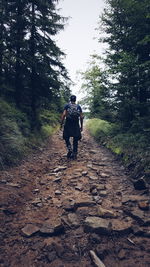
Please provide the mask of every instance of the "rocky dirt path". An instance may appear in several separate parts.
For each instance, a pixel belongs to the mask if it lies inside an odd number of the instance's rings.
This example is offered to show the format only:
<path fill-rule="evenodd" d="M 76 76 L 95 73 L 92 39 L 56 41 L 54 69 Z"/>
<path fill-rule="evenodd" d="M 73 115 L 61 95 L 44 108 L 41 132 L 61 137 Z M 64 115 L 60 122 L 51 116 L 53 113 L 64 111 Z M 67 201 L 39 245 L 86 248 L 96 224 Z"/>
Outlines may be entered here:
<path fill-rule="evenodd" d="M 68 161 L 65 154 L 66 152 L 64 143 L 59 134 L 56 134 L 46 148 L 31 157 L 20 166 L 0 173 L 0 187 L 1 191 L 0 200 L 0 235 L 1 239 L 0 256 L 0 266 L 11 267 L 86 267 L 96 266 L 101 267 L 129 267 L 134 265 L 137 267 L 146 267 L 150 266 L 150 229 L 149 196 L 148 190 L 135 190 L 133 184 L 125 172 L 124 168 L 118 163 L 110 152 L 96 144 L 88 134 L 84 133 L 83 139 L 79 144 L 79 156 L 77 161 Z"/>

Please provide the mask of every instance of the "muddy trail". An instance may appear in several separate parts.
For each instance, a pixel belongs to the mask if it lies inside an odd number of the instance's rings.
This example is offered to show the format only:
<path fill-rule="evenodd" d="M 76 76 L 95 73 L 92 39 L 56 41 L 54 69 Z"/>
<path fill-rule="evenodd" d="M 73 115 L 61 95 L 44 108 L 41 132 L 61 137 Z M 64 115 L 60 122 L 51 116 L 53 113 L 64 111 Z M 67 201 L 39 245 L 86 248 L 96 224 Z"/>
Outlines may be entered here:
<path fill-rule="evenodd" d="M 67 160 L 64 142 L 58 132 L 48 144 L 46 148 L 42 149 L 31 156 L 19 166 L 0 173 L 0 186 L 1 190 L 0 199 L 0 235 L 1 239 L 0 254 L 0 266 L 7 267 L 82 267 L 100 266 L 101 267 L 129 267 L 134 265 L 137 267 L 143 267 L 150 266 L 150 229 L 149 196 L 148 190 L 135 190 L 130 178 L 121 164 L 115 158 L 110 151 L 100 146 L 85 132 L 81 142 L 79 142 L 79 155 L 77 160 Z"/>

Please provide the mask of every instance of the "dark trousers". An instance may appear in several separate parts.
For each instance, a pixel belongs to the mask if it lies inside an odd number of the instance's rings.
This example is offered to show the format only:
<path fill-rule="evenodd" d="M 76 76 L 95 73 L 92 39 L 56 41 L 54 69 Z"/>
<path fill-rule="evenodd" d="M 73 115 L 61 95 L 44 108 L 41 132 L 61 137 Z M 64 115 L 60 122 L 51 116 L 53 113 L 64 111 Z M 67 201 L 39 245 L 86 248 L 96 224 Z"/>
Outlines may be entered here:
<path fill-rule="evenodd" d="M 78 142 L 79 138 L 75 137 L 73 137 L 73 152 L 76 153 L 78 152 Z M 65 140 L 68 151 L 71 151 L 72 149 L 72 147 L 70 141 L 70 137 L 66 137 Z"/>

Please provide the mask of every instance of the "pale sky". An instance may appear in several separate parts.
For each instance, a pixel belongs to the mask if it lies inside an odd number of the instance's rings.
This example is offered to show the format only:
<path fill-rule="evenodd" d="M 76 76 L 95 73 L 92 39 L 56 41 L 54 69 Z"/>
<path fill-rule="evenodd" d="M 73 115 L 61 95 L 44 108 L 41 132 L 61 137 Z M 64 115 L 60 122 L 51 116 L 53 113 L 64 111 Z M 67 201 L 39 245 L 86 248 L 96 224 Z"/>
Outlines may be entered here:
<path fill-rule="evenodd" d="M 61 9 L 59 12 L 62 16 L 70 17 L 64 31 L 63 31 L 57 36 L 56 41 L 61 50 L 65 52 L 66 56 L 65 61 L 64 59 L 64 64 L 69 73 L 70 78 L 77 84 L 71 89 L 72 93 L 76 94 L 80 88 L 81 85 L 79 81 L 77 81 L 77 77 L 76 72 L 80 70 L 84 71 L 90 58 L 90 55 L 96 53 L 100 55 L 104 52 L 104 45 L 100 44 L 97 39 L 98 37 L 98 32 L 94 29 L 98 27 L 99 16 L 102 14 L 105 4 L 105 0 L 60 0 L 59 5 L 56 6 Z"/>

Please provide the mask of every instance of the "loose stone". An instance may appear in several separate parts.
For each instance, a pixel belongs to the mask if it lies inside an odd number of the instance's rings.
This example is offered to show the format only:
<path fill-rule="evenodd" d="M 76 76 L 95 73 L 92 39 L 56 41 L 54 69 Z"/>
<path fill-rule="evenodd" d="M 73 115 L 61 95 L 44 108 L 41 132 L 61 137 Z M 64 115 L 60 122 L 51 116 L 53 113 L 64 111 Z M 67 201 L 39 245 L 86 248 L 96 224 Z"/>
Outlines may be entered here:
<path fill-rule="evenodd" d="M 102 207 L 98 207 L 97 212 L 98 216 L 106 218 L 111 218 L 116 216 L 114 212 L 103 208 Z"/>
<path fill-rule="evenodd" d="M 94 166 L 92 164 L 88 164 L 87 166 L 88 168 L 92 168 Z"/>
<path fill-rule="evenodd" d="M 61 195 L 61 191 L 57 190 L 55 191 L 55 195 Z"/>
<path fill-rule="evenodd" d="M 17 183 L 7 183 L 7 185 L 15 188 L 20 188 L 21 186 Z"/>
<path fill-rule="evenodd" d="M 31 224 L 26 225 L 23 229 L 22 227 L 22 232 L 25 236 L 29 237 L 33 235 L 39 231 L 39 227 L 36 226 Z"/>
<path fill-rule="evenodd" d="M 102 198 L 103 197 L 107 196 L 107 192 L 105 191 L 100 191 L 99 194 Z"/>
<path fill-rule="evenodd" d="M 60 182 L 61 182 L 61 178 L 59 177 L 55 179 L 52 181 L 57 183 Z"/>
<path fill-rule="evenodd" d="M 39 181 L 39 184 L 42 185 L 46 185 L 46 182 L 44 181 Z"/>
<path fill-rule="evenodd" d="M 74 173 L 82 172 L 82 169 L 76 169 L 75 168 Z"/>
<path fill-rule="evenodd" d="M 100 185 L 96 185 L 96 187 L 98 191 L 103 190 L 107 189 L 106 188 L 106 186 L 102 184 L 98 184 Z"/>
<path fill-rule="evenodd" d="M 95 202 L 91 199 L 93 198 L 83 198 L 85 199 L 77 200 L 75 204 L 76 208 L 80 207 L 84 207 L 93 206 L 95 205 Z"/>
<path fill-rule="evenodd" d="M 37 206 L 38 207 L 42 207 L 44 205 L 41 203 L 37 203 L 36 207 Z"/>
<path fill-rule="evenodd" d="M 53 198 L 51 197 L 53 196 L 49 195 L 47 196 L 47 200 L 49 200 Z"/>
<path fill-rule="evenodd" d="M 75 201 L 71 199 L 65 199 L 63 203 L 63 208 L 67 211 L 74 211 L 75 209 Z"/>
<path fill-rule="evenodd" d="M 99 178 L 96 176 L 89 176 L 89 179 L 92 180 L 97 180 Z"/>
<path fill-rule="evenodd" d="M 31 202 L 33 205 L 37 206 L 37 204 L 41 203 L 41 199 L 40 198 L 36 198 L 35 200 Z"/>
<path fill-rule="evenodd" d="M 94 197 L 95 196 L 99 193 L 98 192 L 96 188 L 92 190 L 91 193 Z"/>
<path fill-rule="evenodd" d="M 74 213 L 69 213 L 68 216 L 68 220 L 70 225 L 74 227 L 76 227 L 80 226 L 80 222 L 76 214 Z"/>
<path fill-rule="evenodd" d="M 106 178 L 110 176 L 109 175 L 105 173 L 100 173 L 100 175 L 102 178 Z"/>
<path fill-rule="evenodd" d="M 145 224 L 150 224 L 150 218 L 146 216 L 145 217 L 144 211 L 141 210 L 137 208 L 135 208 L 135 209 L 131 211 L 129 210 L 124 210 L 124 212 L 136 220 L 138 220 L 136 221 L 140 224 L 147 225 Z"/>
<path fill-rule="evenodd" d="M 84 176 L 85 176 L 89 173 L 87 171 L 83 171 L 82 174 Z"/>
<path fill-rule="evenodd" d="M 3 179 L 0 181 L 0 183 L 2 183 L 6 184 L 7 182 L 7 180 Z"/>
<path fill-rule="evenodd" d="M 140 202 L 147 201 L 147 200 L 144 196 L 138 195 L 131 195 L 133 196 L 129 195 L 131 196 L 123 196 L 122 199 L 122 203 L 124 204 L 128 202 L 135 202 L 139 201 Z"/>
<path fill-rule="evenodd" d="M 102 204 L 102 198 L 101 200 L 100 196 L 93 196 L 93 200 L 97 202 L 98 204 Z"/>
<path fill-rule="evenodd" d="M 39 230 L 41 234 L 48 235 L 52 235 L 56 234 L 61 233 L 64 231 L 64 227 L 59 219 L 57 222 L 52 222 L 51 220 L 47 220 L 40 229 L 41 230 Z"/>
<path fill-rule="evenodd" d="M 97 153 L 97 150 L 90 150 L 90 153 L 95 154 Z"/>
<path fill-rule="evenodd" d="M 35 189 L 34 188 L 33 193 L 39 193 L 40 190 L 39 189 Z"/>
<path fill-rule="evenodd" d="M 75 189 L 80 191 L 84 190 L 83 189 L 82 185 L 78 185 L 74 187 L 76 188 Z"/>
<path fill-rule="evenodd" d="M 110 231 L 110 226 L 111 226 L 109 221 L 101 218 L 95 217 L 87 217 L 85 220 L 84 224 L 84 228 L 86 232 L 93 232 L 101 234 L 108 234 Z"/>
<path fill-rule="evenodd" d="M 131 220 L 126 222 L 125 220 L 112 219 L 111 222 L 111 230 L 115 232 L 116 233 L 124 234 L 128 234 L 132 232 L 132 226 L 133 222 Z"/>
<path fill-rule="evenodd" d="M 98 172 L 98 171 L 97 167 L 92 166 L 92 167 L 89 168 L 92 170 Z"/>
<path fill-rule="evenodd" d="M 149 210 L 149 202 L 147 201 L 142 201 L 138 203 L 139 208 L 142 210 L 147 210 L 145 211 Z"/>
<path fill-rule="evenodd" d="M 65 166 L 58 166 L 58 167 L 54 169 L 54 173 L 62 171 L 67 169 L 67 167 Z"/>

